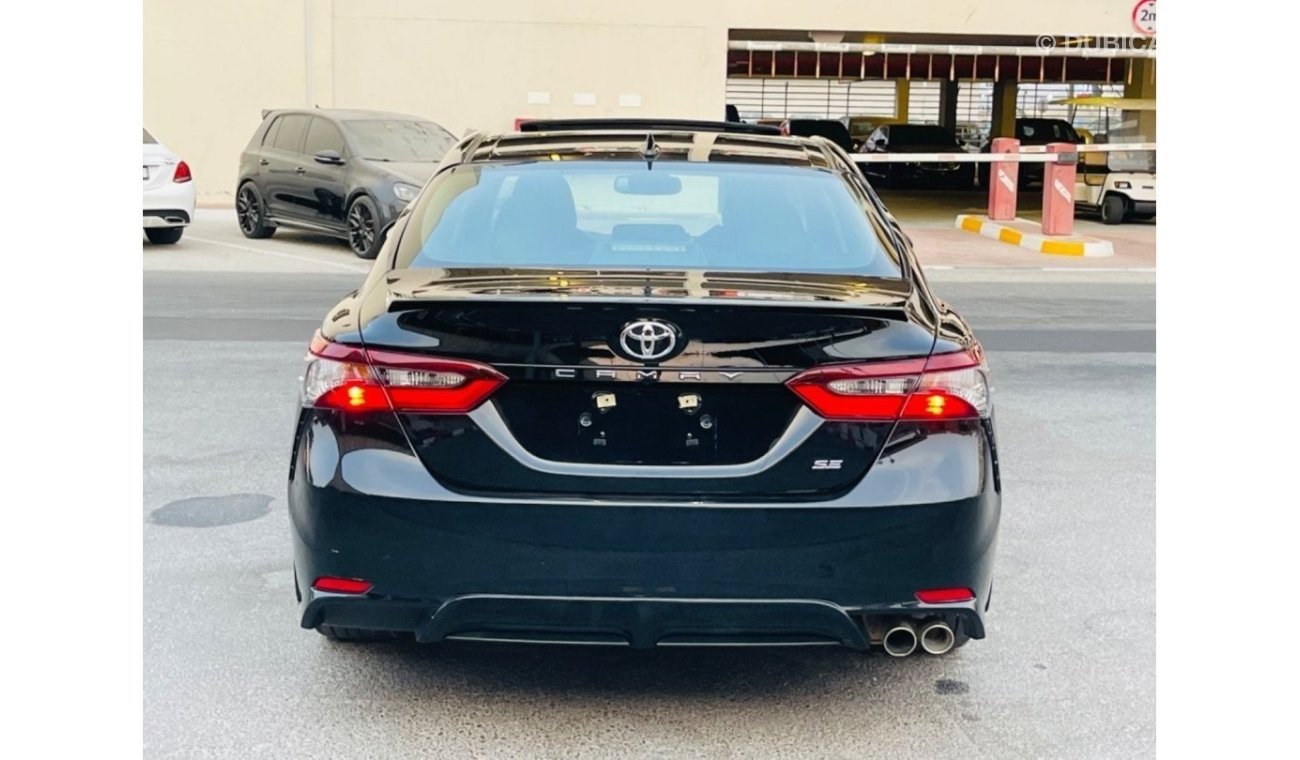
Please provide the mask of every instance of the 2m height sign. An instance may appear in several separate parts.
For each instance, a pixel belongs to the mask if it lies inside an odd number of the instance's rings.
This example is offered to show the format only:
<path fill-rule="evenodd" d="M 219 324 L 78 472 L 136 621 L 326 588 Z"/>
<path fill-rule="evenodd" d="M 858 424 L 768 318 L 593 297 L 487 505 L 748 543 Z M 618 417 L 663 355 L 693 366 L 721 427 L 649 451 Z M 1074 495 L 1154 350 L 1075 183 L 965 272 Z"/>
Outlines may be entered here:
<path fill-rule="evenodd" d="M 1132 13 L 1132 21 L 1135 28 L 1138 32 L 1146 36 L 1156 36 L 1156 0 L 1139 0 L 1134 7 Z"/>

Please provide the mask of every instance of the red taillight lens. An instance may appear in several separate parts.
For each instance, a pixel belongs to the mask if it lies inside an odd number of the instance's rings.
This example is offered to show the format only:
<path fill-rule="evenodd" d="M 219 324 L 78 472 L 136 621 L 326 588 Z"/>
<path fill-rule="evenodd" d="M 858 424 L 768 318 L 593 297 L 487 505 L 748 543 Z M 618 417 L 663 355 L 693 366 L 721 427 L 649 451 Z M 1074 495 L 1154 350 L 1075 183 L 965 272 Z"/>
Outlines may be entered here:
<path fill-rule="evenodd" d="M 192 180 L 192 176 L 191 171 L 188 165 L 185 161 L 180 161 L 177 165 L 173 177 L 173 182 L 180 183 L 188 182 Z"/>
<path fill-rule="evenodd" d="M 303 385 L 303 403 L 307 406 L 355 411 L 388 410 L 449 414 L 466 413 L 476 408 L 507 379 L 492 367 L 471 362 L 386 351 L 368 350 L 327 341 L 318 335 L 313 339 Z"/>
<path fill-rule="evenodd" d="M 955 603 L 969 601 L 975 598 L 970 588 L 955 587 L 951 588 L 930 589 L 917 591 L 915 595 L 918 600 L 924 603 L 933 604 Z"/>
<path fill-rule="evenodd" d="M 316 579 L 312 587 L 318 591 L 333 593 L 358 595 L 367 593 L 374 586 L 370 582 L 360 579 L 325 576 Z"/>
<path fill-rule="evenodd" d="M 986 417 L 989 409 L 987 371 L 981 350 L 977 346 L 971 350 L 908 360 L 824 367 L 806 371 L 789 380 L 787 385 L 823 418 L 840 421 L 879 421 L 935 419 L 946 420 Z"/>

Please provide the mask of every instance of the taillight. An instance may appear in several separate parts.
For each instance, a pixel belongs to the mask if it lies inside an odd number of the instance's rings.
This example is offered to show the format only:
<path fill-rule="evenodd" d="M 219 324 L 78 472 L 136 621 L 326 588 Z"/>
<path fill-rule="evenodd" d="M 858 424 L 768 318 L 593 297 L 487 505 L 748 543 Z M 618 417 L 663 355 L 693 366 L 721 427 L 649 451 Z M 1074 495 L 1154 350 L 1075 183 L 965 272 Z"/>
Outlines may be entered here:
<path fill-rule="evenodd" d="M 970 350 L 907 360 L 831 366 L 812 369 L 795 376 L 786 384 L 813 410 L 826 419 L 842 421 L 947 420 L 987 417 L 990 409 L 986 367 L 981 349 L 977 346 Z"/>
<path fill-rule="evenodd" d="M 173 177 L 173 182 L 178 183 L 188 182 L 192 180 L 192 175 L 190 169 L 185 161 L 179 161 L 176 167 Z"/>
<path fill-rule="evenodd" d="M 473 410 L 506 381 L 505 376 L 491 367 L 473 362 L 360 348 L 326 341 L 318 332 L 312 342 L 302 389 L 303 406 L 358 411 L 388 410 L 448 414 L 462 414 Z"/>

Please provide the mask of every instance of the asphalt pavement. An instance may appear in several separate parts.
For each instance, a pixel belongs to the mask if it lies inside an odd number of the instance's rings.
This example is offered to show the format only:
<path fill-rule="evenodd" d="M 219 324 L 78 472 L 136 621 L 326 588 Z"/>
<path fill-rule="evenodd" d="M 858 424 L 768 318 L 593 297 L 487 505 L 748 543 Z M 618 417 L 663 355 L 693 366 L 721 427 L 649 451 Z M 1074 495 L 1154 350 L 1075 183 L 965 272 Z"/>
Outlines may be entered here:
<path fill-rule="evenodd" d="M 636 651 L 459 643 L 355 645 L 335 644 L 296 626 L 285 493 L 297 384 L 307 341 L 329 306 L 360 283 L 366 267 L 338 244 L 313 236 L 283 232 L 264 242 L 242 239 L 229 211 L 201 211 L 179 246 L 144 246 L 144 428 L 145 750 L 148 757 L 296 758 L 433 757 L 1146 757 L 1155 754 L 1155 287 L 1151 273 L 964 270 L 936 271 L 931 283 L 972 321 L 990 353 L 1003 463 L 1004 507 L 988 636 L 944 657 L 891 658 L 830 648 Z"/>

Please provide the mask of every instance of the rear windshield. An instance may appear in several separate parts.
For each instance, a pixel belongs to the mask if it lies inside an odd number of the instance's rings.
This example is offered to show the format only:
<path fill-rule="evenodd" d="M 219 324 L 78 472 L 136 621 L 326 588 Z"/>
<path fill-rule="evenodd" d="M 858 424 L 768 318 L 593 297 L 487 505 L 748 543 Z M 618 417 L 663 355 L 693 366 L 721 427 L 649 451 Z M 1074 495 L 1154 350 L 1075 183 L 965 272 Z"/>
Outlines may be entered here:
<path fill-rule="evenodd" d="M 1017 128 L 1021 138 L 1028 140 L 1078 142 L 1079 140 L 1077 133 L 1070 124 L 1063 121 L 1051 120 L 1031 120 L 1018 123 Z"/>
<path fill-rule="evenodd" d="M 397 268 L 446 266 L 694 268 L 790 272 L 846 272 L 881 277 L 900 277 L 899 264 L 882 244 L 860 197 L 834 172 L 800 167 L 659 161 L 649 169 L 644 161 L 577 160 L 534 163 L 461 165 L 439 175 L 420 197 L 399 245 Z"/>
<path fill-rule="evenodd" d="M 822 120 L 790 120 L 790 134 L 798 136 L 819 136 L 827 138 L 843 147 L 851 139 L 847 128 L 840 121 Z"/>
<path fill-rule="evenodd" d="M 942 126 L 920 125 L 896 125 L 890 127 L 888 141 L 889 145 L 896 146 L 928 145 L 945 146 L 951 146 L 958 145 L 955 136 Z"/>
<path fill-rule="evenodd" d="M 371 160 L 405 162 L 438 162 L 455 142 L 455 138 L 437 123 L 411 120 L 373 120 L 348 120 L 343 123 L 360 157 Z"/>
<path fill-rule="evenodd" d="M 157 144 L 156 140 L 147 130 L 142 128 L 143 134 L 143 144 Z"/>

